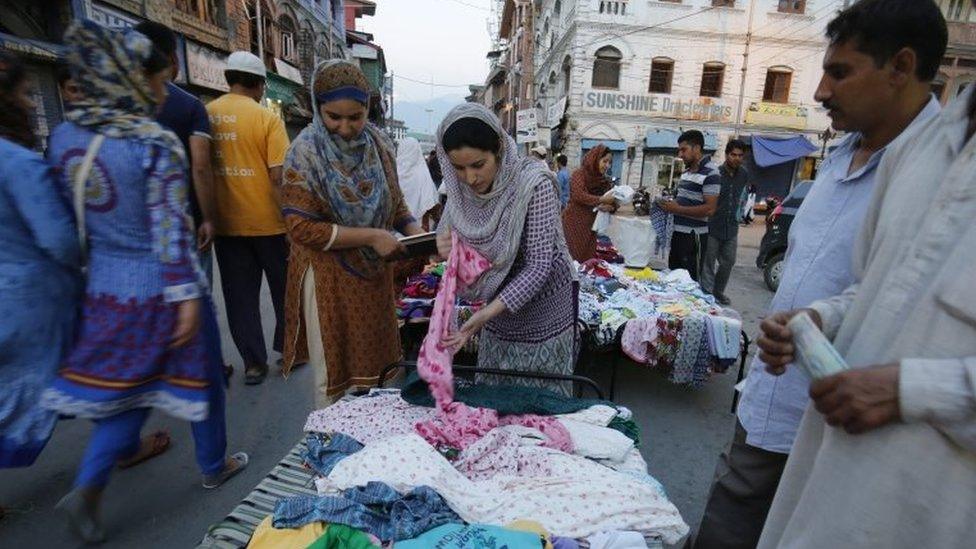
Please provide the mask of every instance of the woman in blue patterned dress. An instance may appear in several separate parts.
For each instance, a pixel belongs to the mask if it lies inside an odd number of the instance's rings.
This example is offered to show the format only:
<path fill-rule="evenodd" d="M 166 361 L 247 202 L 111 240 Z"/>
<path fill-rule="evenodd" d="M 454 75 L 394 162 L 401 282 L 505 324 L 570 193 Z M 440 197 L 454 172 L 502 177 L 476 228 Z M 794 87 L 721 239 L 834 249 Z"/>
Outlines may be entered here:
<path fill-rule="evenodd" d="M 209 407 L 223 408 L 223 401 L 212 404 L 212 385 L 222 383 L 219 337 L 205 280 L 195 253 L 192 223 L 189 219 L 184 151 L 176 136 L 153 121 L 156 106 L 165 99 L 165 83 L 171 67 L 167 58 L 153 49 L 150 41 L 140 33 L 110 31 L 88 21 L 74 24 L 66 34 L 70 62 L 85 96 L 66 113 L 67 122 L 56 128 L 51 137 L 49 155 L 59 164 L 68 193 L 88 151 L 103 138 L 84 186 L 84 212 L 77 222 L 87 236 L 87 280 L 77 341 L 43 400 L 45 406 L 58 412 L 93 419 L 96 425 L 72 490 L 57 506 L 68 513 L 73 527 L 86 542 L 104 538 L 96 517 L 99 501 L 117 460 L 134 454 L 139 447 L 139 432 L 153 407 L 182 419 L 200 423 L 208 417 Z M 217 436 L 197 441 L 199 455 L 201 442 L 219 445 L 224 440 Z M 222 449 L 218 448 L 217 470 L 224 467 Z"/>
<path fill-rule="evenodd" d="M 0 468 L 24 467 L 32 464 L 45 445 L 55 426 L 57 414 L 37 406 L 41 394 L 53 377 L 70 341 L 80 287 L 80 252 L 78 240 L 67 205 L 60 195 L 51 169 L 38 154 L 29 148 L 36 145 L 30 122 L 31 103 L 24 66 L 12 57 L 0 53 L 0 220 L 0 314 L 0 415 Z"/>

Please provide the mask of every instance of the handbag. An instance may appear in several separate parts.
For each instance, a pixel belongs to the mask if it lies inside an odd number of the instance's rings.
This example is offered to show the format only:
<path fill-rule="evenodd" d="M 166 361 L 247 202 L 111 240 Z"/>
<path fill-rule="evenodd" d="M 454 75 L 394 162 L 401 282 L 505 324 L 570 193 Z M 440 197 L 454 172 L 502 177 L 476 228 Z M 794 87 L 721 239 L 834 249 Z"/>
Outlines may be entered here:
<path fill-rule="evenodd" d="M 105 138 L 103 134 L 96 134 L 90 143 L 82 162 L 73 180 L 73 204 L 83 261 L 87 256 L 87 234 L 85 220 L 85 206 L 86 184 L 96 157 Z"/>

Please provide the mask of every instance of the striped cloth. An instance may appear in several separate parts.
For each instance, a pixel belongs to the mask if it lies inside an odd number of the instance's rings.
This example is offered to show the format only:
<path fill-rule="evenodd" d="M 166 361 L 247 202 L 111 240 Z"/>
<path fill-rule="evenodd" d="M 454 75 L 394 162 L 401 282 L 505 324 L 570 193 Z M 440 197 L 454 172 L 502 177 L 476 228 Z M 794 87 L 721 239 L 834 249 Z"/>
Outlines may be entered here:
<path fill-rule="evenodd" d="M 313 472 L 303 466 L 303 456 L 306 450 L 304 440 L 296 445 L 285 457 L 224 520 L 210 527 L 205 537 L 197 547 L 199 549 L 236 549 L 246 547 L 257 525 L 268 516 L 274 514 L 274 508 L 279 499 L 303 495 L 318 496 L 313 481 Z"/>
<path fill-rule="evenodd" d="M 719 196 L 721 189 L 721 174 L 711 158 L 706 156 L 701 159 L 697 170 L 687 170 L 683 173 L 679 182 L 676 200 L 679 205 L 692 207 L 704 205 L 706 196 Z M 674 231 L 682 233 L 708 234 L 708 217 L 693 217 L 681 215 L 674 215 Z"/>

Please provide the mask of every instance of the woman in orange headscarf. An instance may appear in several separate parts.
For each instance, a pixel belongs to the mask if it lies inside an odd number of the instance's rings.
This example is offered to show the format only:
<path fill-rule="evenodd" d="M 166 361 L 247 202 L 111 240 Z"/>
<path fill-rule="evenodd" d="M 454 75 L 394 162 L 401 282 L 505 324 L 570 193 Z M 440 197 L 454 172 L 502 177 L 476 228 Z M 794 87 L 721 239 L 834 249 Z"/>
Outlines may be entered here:
<path fill-rule="evenodd" d="M 611 189 L 612 185 L 606 174 L 612 160 L 612 152 L 605 145 L 597 145 L 585 155 L 579 168 L 572 173 L 569 203 L 563 213 L 563 221 L 565 236 L 571 256 L 578 262 L 584 262 L 596 256 L 596 234 L 591 230 L 596 216 L 594 209 L 601 211 L 612 212 L 616 210 L 616 201 L 612 198 L 603 198 L 604 194 Z"/>

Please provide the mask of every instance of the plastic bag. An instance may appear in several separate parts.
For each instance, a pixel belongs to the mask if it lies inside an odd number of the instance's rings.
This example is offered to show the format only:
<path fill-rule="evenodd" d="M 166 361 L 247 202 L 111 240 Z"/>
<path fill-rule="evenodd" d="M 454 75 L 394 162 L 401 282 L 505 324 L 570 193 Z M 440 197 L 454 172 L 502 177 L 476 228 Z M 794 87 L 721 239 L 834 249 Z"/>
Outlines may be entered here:
<path fill-rule="evenodd" d="M 645 267 L 649 264 L 655 249 L 656 236 L 649 221 L 645 218 L 640 218 L 616 216 L 611 216 L 606 232 L 619 252 L 624 257 L 625 266 L 641 268 Z"/>

